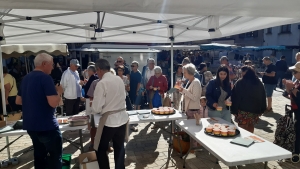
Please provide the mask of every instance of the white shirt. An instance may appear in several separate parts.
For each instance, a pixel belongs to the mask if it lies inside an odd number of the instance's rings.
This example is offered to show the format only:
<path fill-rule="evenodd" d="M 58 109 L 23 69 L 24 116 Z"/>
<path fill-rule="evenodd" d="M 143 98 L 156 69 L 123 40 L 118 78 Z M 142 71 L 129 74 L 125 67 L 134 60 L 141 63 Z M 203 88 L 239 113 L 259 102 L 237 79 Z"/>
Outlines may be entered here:
<path fill-rule="evenodd" d="M 97 125 L 98 125 L 100 116 L 105 113 L 110 111 L 114 111 L 127 108 L 126 107 L 126 103 L 125 101 L 126 97 L 126 93 L 123 80 L 118 76 L 112 74 L 112 73 L 108 72 L 103 75 L 102 79 L 98 82 L 94 92 L 94 97 L 92 105 L 92 113 L 94 113 L 95 123 Z M 110 127 L 118 127 L 126 123 L 128 123 L 127 122 L 129 118 L 127 113 L 126 110 L 117 113 L 109 115 L 105 124 L 105 126 Z"/>
<path fill-rule="evenodd" d="M 154 68 L 151 70 L 148 68 L 147 67 L 146 77 L 147 81 L 145 82 L 147 83 L 151 77 L 152 76 L 154 76 L 155 75 Z"/>

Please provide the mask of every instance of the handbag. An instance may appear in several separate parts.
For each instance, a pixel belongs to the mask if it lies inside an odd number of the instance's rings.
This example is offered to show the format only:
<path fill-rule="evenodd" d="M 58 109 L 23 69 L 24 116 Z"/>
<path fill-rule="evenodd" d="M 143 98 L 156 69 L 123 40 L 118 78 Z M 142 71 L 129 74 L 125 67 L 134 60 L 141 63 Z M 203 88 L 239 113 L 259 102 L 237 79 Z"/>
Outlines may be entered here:
<path fill-rule="evenodd" d="M 168 94 L 167 94 L 163 101 L 163 106 L 166 107 L 171 107 L 171 100 Z"/>
<path fill-rule="evenodd" d="M 157 108 L 162 106 L 161 100 L 161 96 L 159 95 L 158 91 L 155 91 L 152 101 L 152 103 L 153 107 Z"/>

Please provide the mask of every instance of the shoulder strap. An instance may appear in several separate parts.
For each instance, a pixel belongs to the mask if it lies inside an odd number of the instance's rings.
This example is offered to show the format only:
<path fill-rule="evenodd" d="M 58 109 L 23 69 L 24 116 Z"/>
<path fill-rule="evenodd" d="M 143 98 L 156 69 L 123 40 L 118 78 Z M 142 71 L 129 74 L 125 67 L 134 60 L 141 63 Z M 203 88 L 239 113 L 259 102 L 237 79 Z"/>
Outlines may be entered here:
<path fill-rule="evenodd" d="M 15 79 L 12 75 L 13 82 L 12 86 L 9 92 L 10 93 L 14 86 L 15 80 Z"/>

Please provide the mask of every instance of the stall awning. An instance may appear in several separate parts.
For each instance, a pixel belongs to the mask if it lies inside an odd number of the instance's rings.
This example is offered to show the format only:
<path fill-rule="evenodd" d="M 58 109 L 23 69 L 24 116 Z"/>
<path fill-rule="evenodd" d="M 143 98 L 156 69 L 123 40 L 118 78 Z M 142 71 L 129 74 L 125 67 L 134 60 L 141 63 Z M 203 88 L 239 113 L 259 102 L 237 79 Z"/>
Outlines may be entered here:
<path fill-rule="evenodd" d="M 267 50 L 284 50 L 287 48 L 284 46 L 262 46 L 258 47 L 255 49 L 256 51 Z"/>
<path fill-rule="evenodd" d="M 66 56 L 68 55 L 68 48 L 66 44 L 15 44 L 13 45 L 1 45 L 2 55 L 2 57 L 6 59 L 12 57 L 29 56 L 44 52 L 52 55 L 55 56 L 61 55 Z"/>
<path fill-rule="evenodd" d="M 231 50 L 236 48 L 238 47 L 234 45 L 222 44 L 216 43 L 212 43 L 210 44 L 204 44 L 200 45 L 200 49 L 203 50 Z"/>

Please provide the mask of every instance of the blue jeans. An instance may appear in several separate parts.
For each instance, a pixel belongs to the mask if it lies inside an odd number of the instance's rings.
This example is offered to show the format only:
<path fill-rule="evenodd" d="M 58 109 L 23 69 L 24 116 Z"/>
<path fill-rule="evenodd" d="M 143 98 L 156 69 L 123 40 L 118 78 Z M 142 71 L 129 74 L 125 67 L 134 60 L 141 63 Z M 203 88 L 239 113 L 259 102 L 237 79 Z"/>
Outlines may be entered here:
<path fill-rule="evenodd" d="M 32 140 L 34 151 L 34 163 L 35 169 L 46 169 L 44 168 L 53 169 L 61 169 L 62 167 L 62 137 L 61 133 L 59 129 L 54 129 L 56 130 L 42 131 L 27 131 Z"/>
<path fill-rule="evenodd" d="M 229 110 L 223 108 L 223 109 L 222 111 L 212 110 L 208 110 L 208 116 L 211 117 L 218 117 L 222 119 L 228 121 L 226 122 L 231 122 L 231 114 Z"/>

